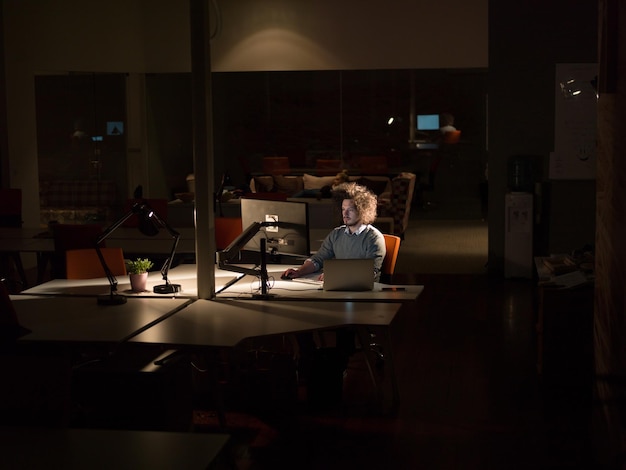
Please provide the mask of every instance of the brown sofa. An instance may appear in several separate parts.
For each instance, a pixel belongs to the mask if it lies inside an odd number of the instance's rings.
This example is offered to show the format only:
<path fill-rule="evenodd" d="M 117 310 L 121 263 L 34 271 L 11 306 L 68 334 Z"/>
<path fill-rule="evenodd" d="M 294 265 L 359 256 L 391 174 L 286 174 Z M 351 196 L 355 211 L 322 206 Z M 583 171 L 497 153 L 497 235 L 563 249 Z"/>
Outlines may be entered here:
<path fill-rule="evenodd" d="M 371 189 L 378 196 L 378 215 L 377 224 L 383 231 L 403 237 L 409 222 L 410 212 L 416 181 L 416 175 L 412 173 L 401 173 L 393 178 L 386 176 L 369 175 L 365 176 L 351 176 L 350 179 Z M 253 177 L 250 183 L 252 192 L 251 197 L 260 198 L 290 200 L 299 200 L 291 197 L 304 189 L 319 189 L 324 186 L 332 184 L 334 176 L 314 176 L 306 174 L 302 175 L 267 175 Z M 311 207 L 314 213 L 309 217 L 315 227 L 337 224 L 335 218 L 323 208 Z M 320 212 L 320 216 L 315 216 L 316 212 Z M 307 202 L 307 197 L 301 199 Z"/>
<path fill-rule="evenodd" d="M 307 174 L 301 175 L 268 175 L 256 176 L 252 178 L 249 185 L 254 197 L 261 197 L 266 196 L 273 199 L 284 197 L 285 199 L 293 197 L 303 190 L 314 189 L 321 189 L 322 187 L 332 185 L 335 176 L 315 176 Z M 350 176 L 350 180 L 366 186 L 370 189 L 380 198 L 389 198 L 391 194 L 391 179 L 387 176 L 366 175 L 368 176 Z"/>

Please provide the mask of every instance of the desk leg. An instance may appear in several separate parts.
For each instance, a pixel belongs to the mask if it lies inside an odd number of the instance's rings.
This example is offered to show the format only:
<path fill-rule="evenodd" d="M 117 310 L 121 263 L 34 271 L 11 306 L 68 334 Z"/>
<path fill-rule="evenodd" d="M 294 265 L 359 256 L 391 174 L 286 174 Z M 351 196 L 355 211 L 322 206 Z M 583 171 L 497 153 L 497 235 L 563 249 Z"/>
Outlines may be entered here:
<path fill-rule="evenodd" d="M 4 275 L 8 276 L 12 271 L 11 262 L 20 279 L 19 283 L 20 282 L 23 287 L 19 290 L 27 289 L 27 280 L 25 272 L 23 266 L 20 254 L 19 252 L 7 252 L 6 254 L 2 254 L 2 271 L 0 275 Z"/>
<path fill-rule="evenodd" d="M 376 375 L 376 371 L 372 365 L 372 358 L 373 352 L 370 347 L 371 339 L 368 327 L 360 326 L 357 329 L 358 337 L 372 383 L 374 387 L 381 411 L 385 413 L 385 403 L 383 385 L 382 380 Z M 387 349 L 384 356 L 386 371 L 391 380 L 392 394 L 391 413 L 395 415 L 399 402 L 399 389 L 396 378 L 391 348 L 391 338 L 389 328 L 386 327 L 384 337 Z"/>
<path fill-rule="evenodd" d="M 46 252 L 37 252 L 36 256 L 37 262 L 37 284 L 41 284 L 43 282 L 46 270 L 51 258 L 51 254 Z"/>
<path fill-rule="evenodd" d="M 386 327 L 385 330 L 385 336 L 387 344 L 386 361 L 389 373 L 391 377 L 392 389 L 392 414 L 396 414 L 400 399 L 399 393 L 399 389 L 396 376 L 391 345 L 392 345 L 390 328 Z"/>
<path fill-rule="evenodd" d="M 360 326 L 357 329 L 358 338 L 365 360 L 366 365 L 372 382 L 381 411 L 384 412 L 384 395 L 381 384 L 372 366 L 370 346 L 370 336 L 366 327 Z"/>
<path fill-rule="evenodd" d="M 204 352 L 199 352 L 193 353 L 191 361 L 193 369 L 199 374 L 196 382 L 202 382 L 201 375 L 206 374 L 206 379 L 209 389 L 205 391 L 210 395 L 210 400 L 215 409 L 219 424 L 221 428 L 226 428 L 226 410 L 224 400 L 223 384 L 220 378 L 220 368 L 221 362 L 219 349 L 210 349 Z M 203 393 L 203 390 L 194 390 L 194 393 Z"/>

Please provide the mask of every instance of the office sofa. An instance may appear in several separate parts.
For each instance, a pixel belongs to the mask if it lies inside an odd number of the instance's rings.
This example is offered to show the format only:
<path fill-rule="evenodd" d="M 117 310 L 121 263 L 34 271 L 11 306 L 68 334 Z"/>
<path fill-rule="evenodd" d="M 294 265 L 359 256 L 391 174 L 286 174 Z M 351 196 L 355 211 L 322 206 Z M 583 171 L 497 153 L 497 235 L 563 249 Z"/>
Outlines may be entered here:
<path fill-rule="evenodd" d="M 378 215 L 377 224 L 384 232 L 403 237 L 409 222 L 411 206 L 416 182 L 416 174 L 405 172 L 391 178 L 384 176 L 373 175 L 361 176 L 351 176 L 350 180 L 369 187 L 378 197 Z M 255 197 L 269 198 L 274 199 L 311 201 L 311 198 L 292 198 L 290 197 L 303 189 L 318 189 L 333 182 L 334 176 L 317 177 L 305 174 L 301 176 L 272 175 L 257 176 L 251 179 L 250 186 Z M 327 224 L 332 225 L 336 223 L 332 214 L 317 207 L 312 207 L 312 211 L 322 213 L 321 217 L 309 217 L 313 220 L 325 220 Z"/>
<path fill-rule="evenodd" d="M 282 196 L 286 199 L 292 197 L 303 190 L 312 189 L 321 189 L 322 187 L 331 185 L 336 176 L 316 176 L 304 173 L 303 175 L 265 175 L 253 177 L 250 182 L 250 189 L 256 196 L 265 195 L 269 197 Z M 351 175 L 350 180 L 366 186 L 370 189 L 379 197 L 389 197 L 391 192 L 391 179 L 387 176 L 369 175 L 365 176 Z"/>

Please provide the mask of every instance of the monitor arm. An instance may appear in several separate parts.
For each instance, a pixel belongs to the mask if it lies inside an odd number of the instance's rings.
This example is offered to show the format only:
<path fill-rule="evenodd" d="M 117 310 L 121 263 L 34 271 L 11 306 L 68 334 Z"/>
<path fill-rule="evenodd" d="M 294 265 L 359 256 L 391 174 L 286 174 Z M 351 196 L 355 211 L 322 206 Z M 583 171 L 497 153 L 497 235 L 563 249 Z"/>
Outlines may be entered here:
<path fill-rule="evenodd" d="M 276 222 L 253 222 L 250 226 L 245 229 L 230 245 L 223 250 L 217 253 L 218 267 L 224 270 L 251 275 L 256 277 L 260 277 L 261 283 L 261 294 L 257 298 L 268 298 L 269 295 L 267 291 L 268 277 L 266 259 L 266 238 L 261 238 L 260 257 L 260 262 L 259 267 L 249 268 L 235 265 L 230 263 L 240 252 L 244 247 L 263 227 L 276 225 Z"/>

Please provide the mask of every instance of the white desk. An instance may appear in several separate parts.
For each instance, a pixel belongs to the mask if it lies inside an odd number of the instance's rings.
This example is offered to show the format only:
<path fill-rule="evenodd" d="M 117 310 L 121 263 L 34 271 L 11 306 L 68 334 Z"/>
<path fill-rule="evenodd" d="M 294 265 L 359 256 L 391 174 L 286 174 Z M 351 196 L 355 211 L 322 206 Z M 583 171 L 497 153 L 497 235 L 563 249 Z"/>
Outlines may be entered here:
<path fill-rule="evenodd" d="M 153 343 L 177 346 L 199 346 L 234 347 L 246 338 L 333 328 L 350 325 L 389 326 L 401 306 L 397 303 L 358 302 L 330 303 L 307 301 L 284 301 L 279 302 L 263 300 L 207 300 L 199 299 L 165 320 L 131 339 L 131 342 Z"/>
<path fill-rule="evenodd" d="M 267 292 L 277 300 L 307 300 L 362 301 L 399 302 L 415 300 L 421 293 L 424 287 L 419 285 L 391 285 L 379 283 L 375 283 L 373 290 L 356 292 L 348 291 L 325 291 L 314 285 L 288 280 L 281 280 L 280 276 L 287 268 L 296 266 L 288 265 L 268 265 L 267 270 L 270 277 L 270 288 Z M 246 275 L 230 286 L 217 294 L 216 298 L 223 299 L 231 298 L 244 299 L 249 299 L 260 292 L 260 283 L 258 278 L 250 275 Z M 395 287 L 397 290 L 384 290 Z"/>
<path fill-rule="evenodd" d="M 115 343 L 124 341 L 138 332 L 182 308 L 190 300 L 167 298 L 163 299 L 145 298 L 130 298 L 126 304 L 107 306 L 98 305 L 94 297 L 40 297 L 19 294 L 11 297 L 20 324 L 33 331 L 19 339 L 20 342 L 106 342 Z"/>
<path fill-rule="evenodd" d="M 388 327 L 401 307 L 401 303 L 355 302 L 276 301 L 270 300 L 201 300 L 196 301 L 159 323 L 130 339 L 133 343 L 149 343 L 179 347 L 234 347 L 247 338 L 329 329 L 350 325 L 355 326 L 361 343 L 367 345 L 370 341 L 365 327 L 382 327 L 385 331 L 385 338 L 390 346 L 391 340 Z M 392 408 L 396 408 L 399 401 L 399 394 L 391 351 L 388 347 L 387 362 L 388 373 L 391 378 L 392 396 Z M 370 377 L 376 391 L 381 410 L 384 406 L 384 396 L 380 380 L 374 372 L 369 357 L 370 351 L 365 347 L 364 351 Z"/>
<path fill-rule="evenodd" d="M 146 292 L 136 293 L 131 290 L 128 276 L 121 276 L 117 277 L 118 282 L 117 293 L 130 297 L 145 297 L 166 298 L 170 297 L 189 298 L 197 298 L 197 280 L 195 264 L 182 264 L 169 271 L 168 278 L 171 283 L 180 284 L 183 291 L 175 294 L 157 294 L 153 292 L 153 287 L 164 283 L 160 272 L 150 272 L 149 274 Z M 33 295 L 95 296 L 109 293 L 109 281 L 105 278 L 79 280 L 55 279 L 23 291 L 20 294 Z M 234 281 L 243 275 L 216 269 L 215 280 L 216 292 Z"/>

